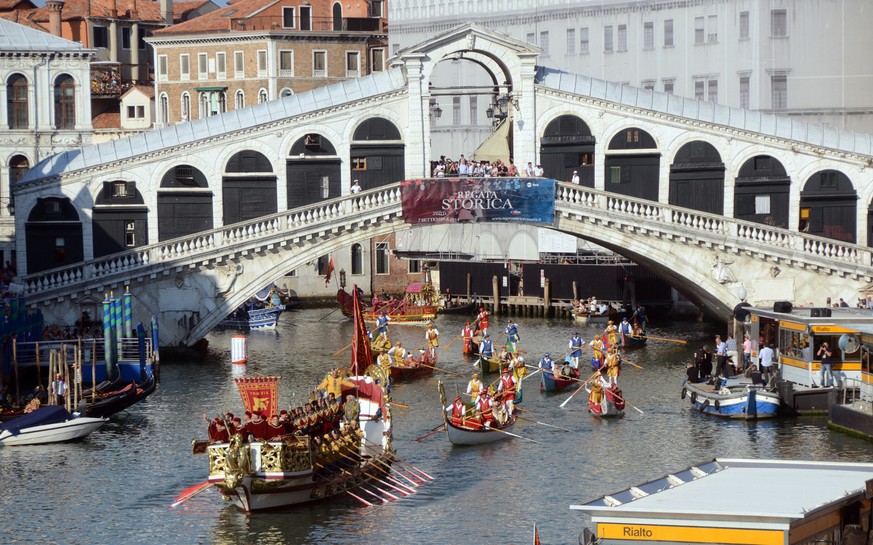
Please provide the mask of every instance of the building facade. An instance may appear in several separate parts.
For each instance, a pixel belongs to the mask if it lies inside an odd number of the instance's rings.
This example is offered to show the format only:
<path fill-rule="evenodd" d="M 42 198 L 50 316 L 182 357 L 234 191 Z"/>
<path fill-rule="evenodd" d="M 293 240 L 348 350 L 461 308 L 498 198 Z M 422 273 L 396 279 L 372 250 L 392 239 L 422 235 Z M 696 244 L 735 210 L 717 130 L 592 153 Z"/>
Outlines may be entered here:
<path fill-rule="evenodd" d="M 156 77 L 157 127 L 203 118 L 360 76 L 385 70 L 387 40 L 384 2 L 376 1 L 347 4 L 329 0 L 240 0 L 227 7 L 198 18 L 157 31 L 147 41 L 154 49 L 154 63 L 157 68 Z"/>
<path fill-rule="evenodd" d="M 0 258 L 4 262 L 14 260 L 15 253 L 12 186 L 32 165 L 56 153 L 79 148 L 91 144 L 91 112 L 89 78 L 90 64 L 95 52 L 76 43 L 5 20 L 0 18 L 0 132 Z M 45 236 L 50 238 L 52 229 L 46 229 Z"/>
<path fill-rule="evenodd" d="M 391 54 L 469 20 L 542 48 L 539 63 L 565 71 L 728 106 L 779 114 L 808 122 L 863 132 L 873 132 L 873 99 L 868 91 L 873 81 L 873 69 L 866 56 L 873 43 L 873 36 L 867 31 L 873 21 L 873 5 L 863 0 L 485 0 L 478 2 L 432 0 L 394 0 L 389 9 Z M 451 108 L 451 97 L 440 101 L 442 111 Z M 433 132 L 434 149 L 451 147 L 437 145 L 441 134 Z M 461 108 L 466 114 L 465 98 L 460 99 Z"/>

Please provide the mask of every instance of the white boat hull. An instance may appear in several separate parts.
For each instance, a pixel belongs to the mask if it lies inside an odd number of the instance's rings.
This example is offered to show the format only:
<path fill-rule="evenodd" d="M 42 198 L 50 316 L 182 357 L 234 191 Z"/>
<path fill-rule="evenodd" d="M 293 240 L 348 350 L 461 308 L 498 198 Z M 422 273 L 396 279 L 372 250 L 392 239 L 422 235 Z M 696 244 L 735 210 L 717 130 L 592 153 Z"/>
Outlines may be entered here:
<path fill-rule="evenodd" d="M 478 445 L 492 443 L 508 439 L 513 436 L 502 432 L 510 429 L 514 423 L 507 426 L 499 431 L 488 429 L 476 430 L 459 428 L 447 423 L 445 427 L 449 441 L 454 445 L 465 446 Z"/>
<path fill-rule="evenodd" d="M 23 429 L 18 434 L 14 435 L 7 430 L 0 433 L 0 445 L 7 446 L 17 446 L 56 443 L 73 441 L 83 438 L 103 425 L 109 419 L 86 417 L 78 417 L 64 422 L 31 427 Z"/>

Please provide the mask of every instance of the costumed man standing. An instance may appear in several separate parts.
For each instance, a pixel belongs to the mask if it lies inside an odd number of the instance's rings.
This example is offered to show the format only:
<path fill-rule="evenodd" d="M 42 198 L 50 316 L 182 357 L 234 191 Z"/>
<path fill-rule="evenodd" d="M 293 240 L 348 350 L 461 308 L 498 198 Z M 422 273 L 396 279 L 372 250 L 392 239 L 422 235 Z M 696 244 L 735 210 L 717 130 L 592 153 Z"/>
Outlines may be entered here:
<path fill-rule="evenodd" d="M 376 329 L 378 334 L 380 335 L 384 334 L 387 339 L 388 329 L 388 323 L 390 322 L 390 318 L 386 315 L 385 311 L 381 311 L 379 316 L 376 321 Z"/>
<path fill-rule="evenodd" d="M 440 334 L 433 321 L 431 321 L 425 333 L 425 340 L 428 347 L 428 355 L 431 359 L 432 362 L 436 357 L 436 349 L 439 345 L 438 339 Z"/>
<path fill-rule="evenodd" d="M 501 400 L 506 408 L 507 416 L 509 418 L 513 414 L 514 402 L 516 398 L 516 393 L 517 381 L 515 377 L 511 372 L 510 367 L 504 367 L 500 381 L 498 385 L 498 391 L 501 395 Z"/>
<path fill-rule="evenodd" d="M 605 330 L 610 348 L 617 346 L 618 342 L 618 337 L 617 330 L 612 320 L 609 320 L 607 326 Z"/>
<path fill-rule="evenodd" d="M 508 320 L 505 330 L 507 337 L 507 348 L 508 352 L 513 353 L 516 351 L 516 346 L 520 339 L 518 332 L 518 324 L 512 320 Z"/>
<path fill-rule="evenodd" d="M 475 407 L 482 415 L 483 421 L 486 428 L 491 427 L 495 422 L 494 416 L 492 410 L 493 402 L 487 387 L 480 388 L 479 396 L 475 403 Z"/>
<path fill-rule="evenodd" d="M 579 369 L 579 362 L 584 344 L 584 341 L 578 332 L 575 331 L 569 342 L 570 356 L 572 363 L 572 367 L 577 370 Z"/>
<path fill-rule="evenodd" d="M 466 410 L 465 406 L 460 395 L 457 395 L 452 405 L 446 408 L 446 412 L 450 415 L 452 425 L 458 427 L 462 426 Z"/>
<path fill-rule="evenodd" d="M 603 343 L 601 337 L 596 337 L 589 343 L 593 351 L 591 363 L 593 370 L 599 370 L 603 363 Z"/>
<path fill-rule="evenodd" d="M 490 360 L 493 356 L 493 343 L 490 338 L 490 334 L 485 334 L 484 338 L 479 347 L 479 354 L 481 359 Z"/>
<path fill-rule="evenodd" d="M 395 344 L 395 346 L 388 350 L 387 354 L 392 366 L 402 366 L 404 363 L 407 356 L 407 353 L 401 342 L 397 341 Z"/>
<path fill-rule="evenodd" d="M 356 385 L 352 382 L 340 377 L 338 369 L 333 369 L 323 381 L 317 386 L 317 390 L 325 391 L 328 395 L 333 394 L 336 399 L 341 399 L 342 395 L 342 387 L 344 386 L 353 388 Z"/>
<path fill-rule="evenodd" d="M 606 358 L 605 364 L 607 371 L 608 382 L 610 386 L 617 384 L 617 379 L 620 374 L 620 367 L 621 361 L 618 352 L 618 347 L 614 347 L 610 350 L 610 354 Z"/>
<path fill-rule="evenodd" d="M 592 384 L 592 388 L 589 391 L 589 396 L 588 400 L 589 410 L 599 415 L 602 411 L 602 403 L 604 395 L 602 383 L 598 380 Z"/>
<path fill-rule="evenodd" d="M 467 386 L 466 393 L 470 395 L 472 400 L 476 400 L 483 386 L 482 382 L 481 382 L 479 373 L 474 373 L 472 377 Z"/>
<path fill-rule="evenodd" d="M 550 357 L 550 353 L 546 352 L 539 362 L 538 367 L 544 372 L 552 372 L 554 365 L 553 361 Z"/>
<path fill-rule="evenodd" d="M 483 335 L 487 335 L 489 325 L 488 321 L 489 313 L 483 308 L 485 307 L 480 307 L 480 311 L 477 316 L 477 320 L 479 323 L 479 328 Z"/>
<path fill-rule="evenodd" d="M 463 354 L 471 354 L 473 351 L 472 344 L 472 340 L 474 332 L 473 328 L 471 327 L 470 322 L 466 322 L 465 326 L 462 330 L 461 335 L 463 339 L 464 345 L 463 350 Z"/>
<path fill-rule="evenodd" d="M 619 326 L 619 331 L 621 335 L 622 346 L 629 346 L 630 342 L 629 337 L 633 336 L 633 329 L 630 323 L 625 316 Z"/>

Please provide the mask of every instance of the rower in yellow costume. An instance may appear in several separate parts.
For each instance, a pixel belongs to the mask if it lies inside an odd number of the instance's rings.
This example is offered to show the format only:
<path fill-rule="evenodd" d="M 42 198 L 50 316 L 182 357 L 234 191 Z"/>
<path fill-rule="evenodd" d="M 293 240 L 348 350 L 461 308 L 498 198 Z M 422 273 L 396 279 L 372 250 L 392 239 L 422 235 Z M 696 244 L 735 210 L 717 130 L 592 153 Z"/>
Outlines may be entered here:
<path fill-rule="evenodd" d="M 598 368 L 603 365 L 603 343 L 601 337 L 597 336 L 591 341 L 590 346 L 592 347 L 593 355 L 593 359 L 597 359 L 598 365 L 597 363 Z"/>
<path fill-rule="evenodd" d="M 614 324 L 612 320 L 610 320 L 605 330 L 608 340 L 610 347 L 617 346 L 618 342 L 618 338 L 617 329 Z"/>
<path fill-rule="evenodd" d="M 602 385 L 600 381 L 596 380 L 593 384 L 589 394 L 589 404 L 594 404 L 599 405 L 602 403 L 604 394 Z"/>
<path fill-rule="evenodd" d="M 373 350 L 378 352 L 382 352 L 386 351 L 391 348 L 391 343 L 387 336 L 387 333 L 380 333 L 372 343 Z"/>
<path fill-rule="evenodd" d="M 475 401 L 479 395 L 479 393 L 483 386 L 482 382 L 481 382 L 479 373 L 474 373 L 471 380 L 468 383 L 466 393 L 471 395 L 471 400 Z"/>
<path fill-rule="evenodd" d="M 354 388 L 355 384 L 340 377 L 338 369 L 333 369 L 323 381 L 318 385 L 317 390 L 326 391 L 327 394 L 333 394 L 339 400 L 342 396 L 342 387 L 345 386 L 350 388 Z"/>
<path fill-rule="evenodd" d="M 613 347 L 610 351 L 609 355 L 606 357 L 605 366 L 607 370 L 607 376 L 609 381 L 609 385 L 617 384 L 617 379 L 620 373 L 620 358 L 618 352 L 618 347 Z"/>

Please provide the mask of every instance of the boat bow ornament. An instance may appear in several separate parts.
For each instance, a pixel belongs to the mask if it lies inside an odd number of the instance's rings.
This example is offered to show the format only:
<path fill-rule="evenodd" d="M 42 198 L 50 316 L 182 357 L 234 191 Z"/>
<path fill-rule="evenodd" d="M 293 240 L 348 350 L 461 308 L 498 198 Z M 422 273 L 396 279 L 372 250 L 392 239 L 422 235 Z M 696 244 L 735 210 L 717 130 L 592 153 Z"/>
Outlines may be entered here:
<path fill-rule="evenodd" d="M 165 344 L 193 344 L 260 287 L 280 279 L 283 274 L 327 253 L 404 227 L 399 183 L 291 210 L 28 276 L 24 280 L 28 303 L 41 308 L 47 316 L 76 315 L 74 305 L 90 294 L 100 298 L 108 291 L 135 284 L 142 312 L 162 316 L 161 329 Z M 554 229 L 599 243 L 645 265 L 669 280 L 682 292 L 726 319 L 739 300 L 736 288 L 739 279 L 749 288 L 748 301 L 759 306 L 777 300 L 810 301 L 827 292 L 845 291 L 847 282 L 861 287 L 871 281 L 871 249 L 782 229 L 560 182 L 556 184 Z M 771 268 L 777 267 L 793 273 L 772 277 Z M 714 273 L 713 262 L 731 270 Z"/>

